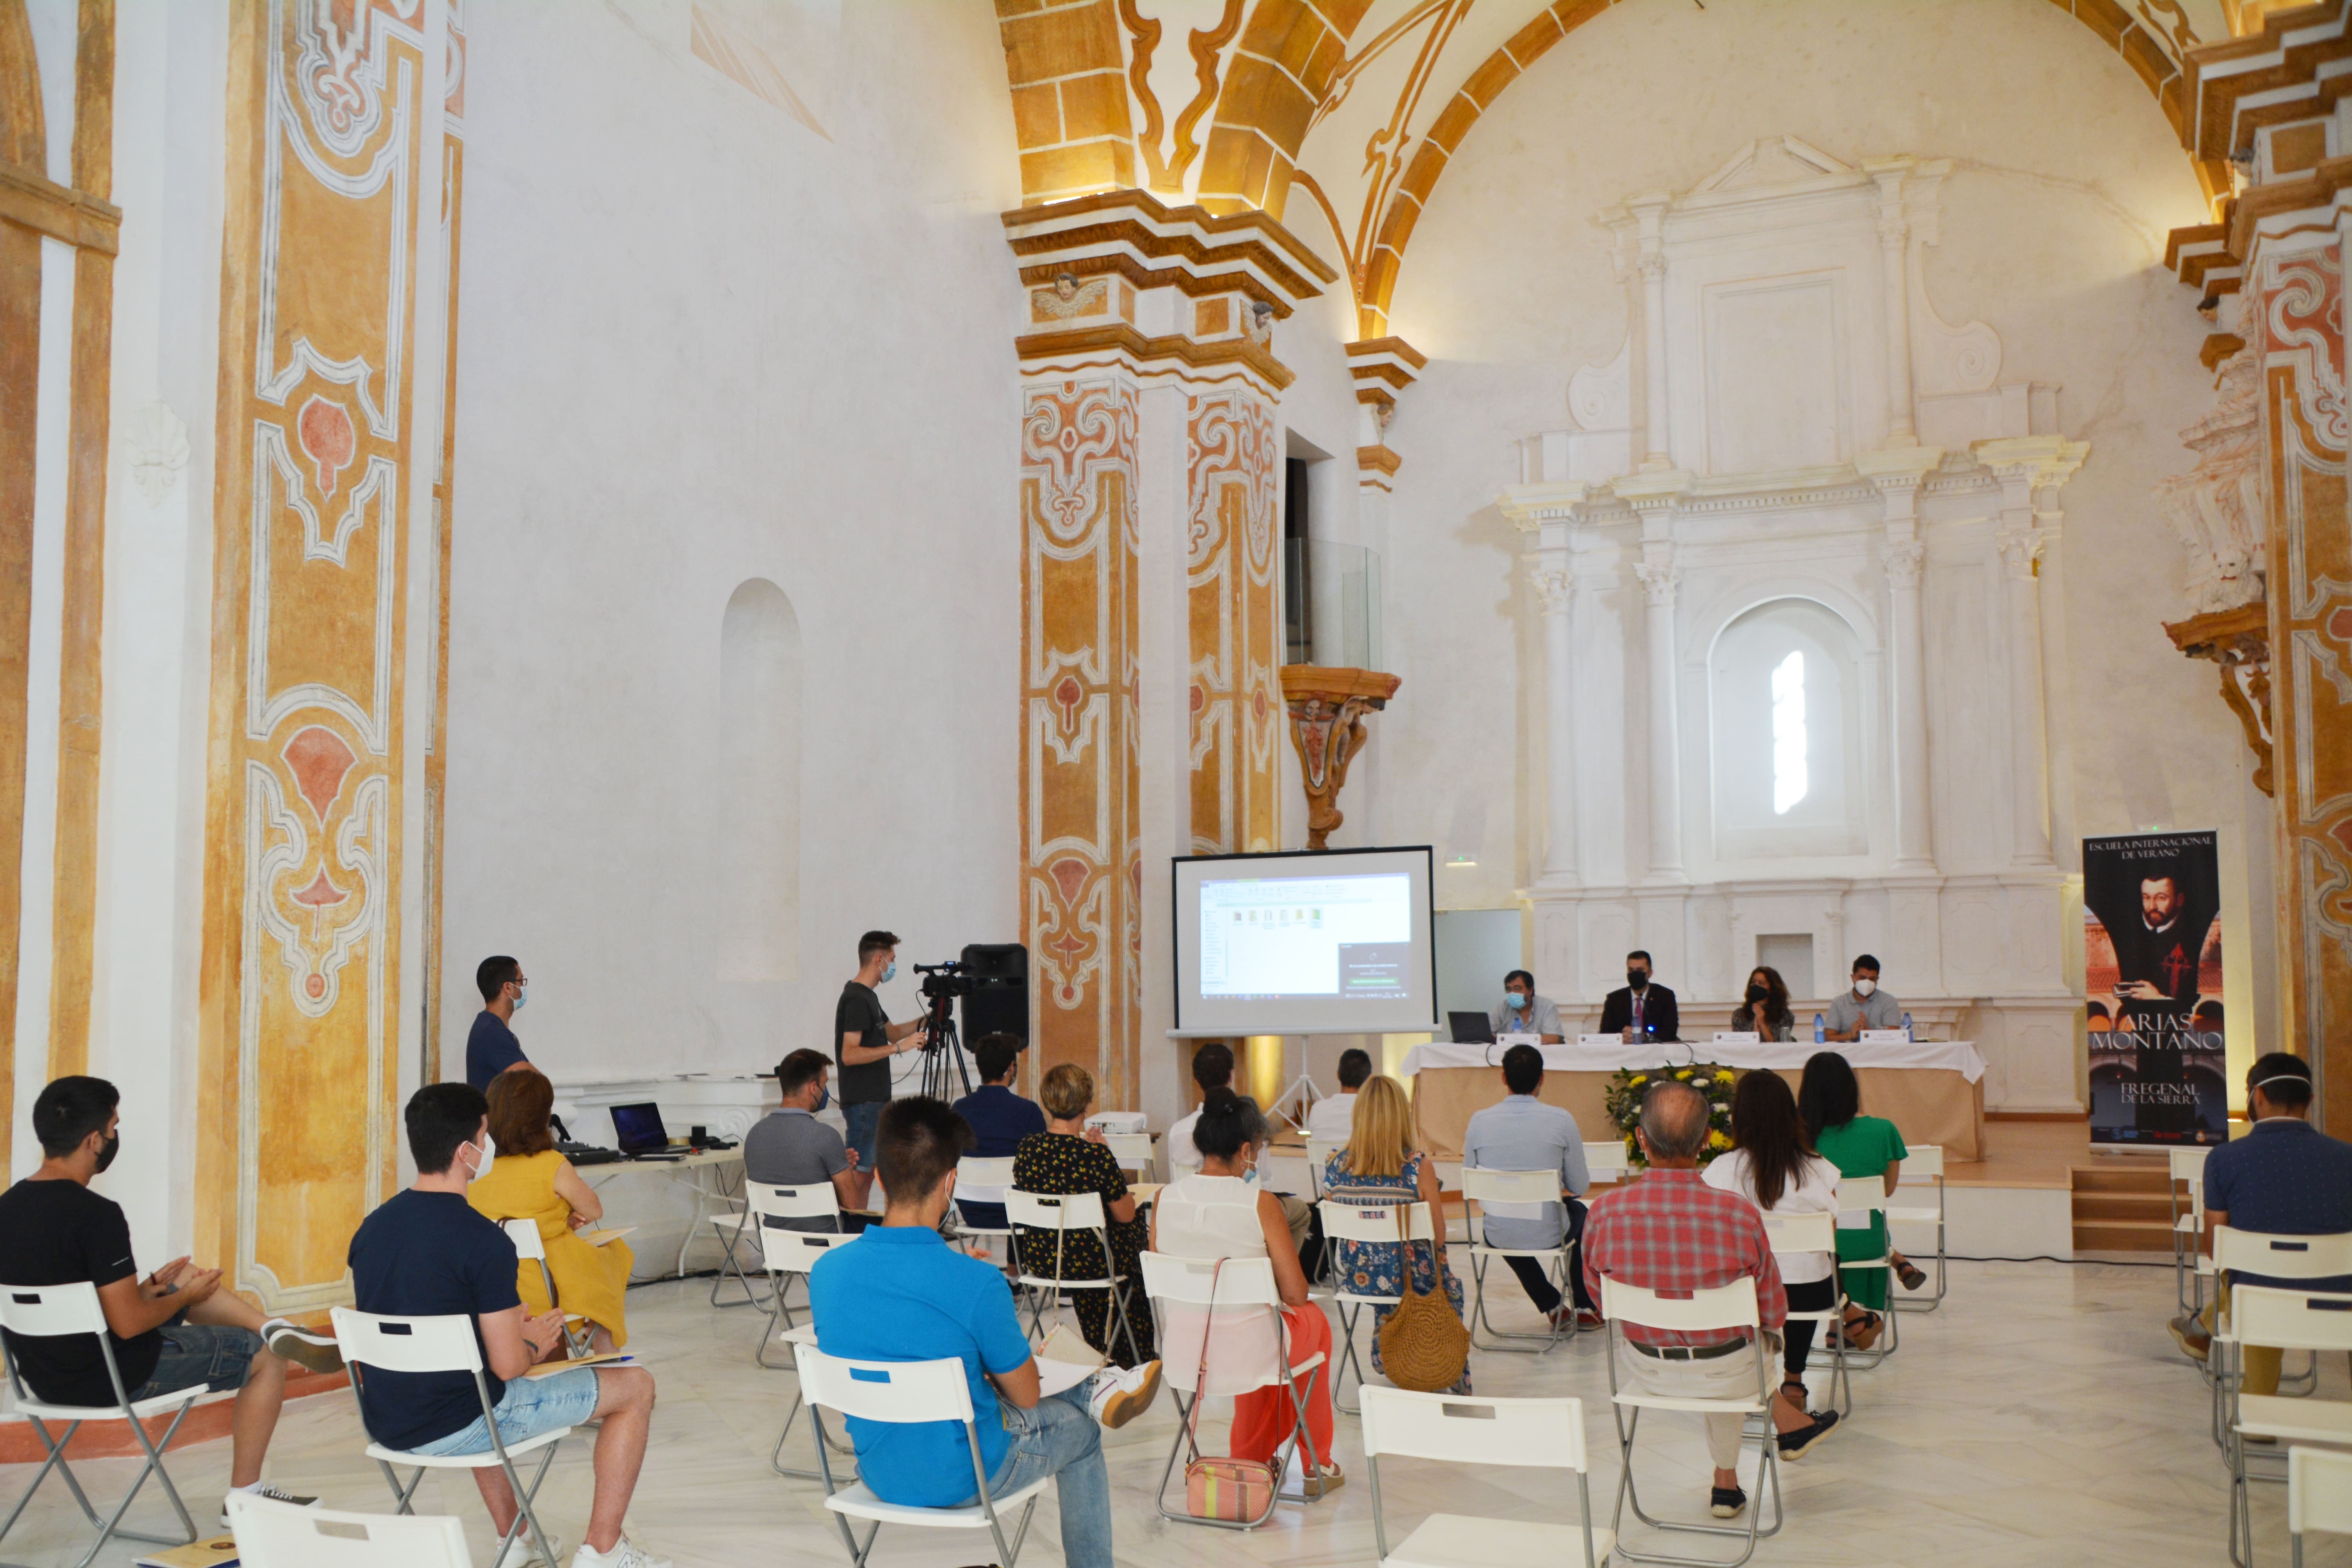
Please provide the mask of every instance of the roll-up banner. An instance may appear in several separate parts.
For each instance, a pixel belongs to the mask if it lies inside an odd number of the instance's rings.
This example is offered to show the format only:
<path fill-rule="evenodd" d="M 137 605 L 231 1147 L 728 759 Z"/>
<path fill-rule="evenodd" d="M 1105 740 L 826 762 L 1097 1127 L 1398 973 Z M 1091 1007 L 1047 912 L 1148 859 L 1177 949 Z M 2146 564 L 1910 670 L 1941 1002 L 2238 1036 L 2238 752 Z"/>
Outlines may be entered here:
<path fill-rule="evenodd" d="M 2229 1137 L 2217 835 L 2208 831 L 2088 838 L 2084 843 L 2087 1045 L 2091 1102 L 2090 1138 L 2095 1144 L 2220 1144 Z"/>

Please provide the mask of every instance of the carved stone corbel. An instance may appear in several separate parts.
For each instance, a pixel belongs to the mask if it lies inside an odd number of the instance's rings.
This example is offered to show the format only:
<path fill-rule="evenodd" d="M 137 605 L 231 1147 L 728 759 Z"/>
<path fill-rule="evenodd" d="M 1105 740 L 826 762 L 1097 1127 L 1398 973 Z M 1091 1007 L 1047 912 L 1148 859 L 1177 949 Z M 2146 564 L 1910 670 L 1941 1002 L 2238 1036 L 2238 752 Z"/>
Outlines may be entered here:
<path fill-rule="evenodd" d="M 1382 709 L 1402 682 L 1399 676 L 1359 668 L 1288 665 L 1281 669 L 1282 684 L 1308 807 L 1308 850 L 1326 849 L 1328 836 L 1343 823 L 1343 816 L 1335 805 L 1351 761 L 1366 744 L 1365 712 Z"/>
<path fill-rule="evenodd" d="M 2273 795 L 2267 605 L 2259 601 L 2166 625 L 2166 630 L 2180 651 L 2190 658 L 2210 659 L 2221 668 L 2221 695 L 2241 722 L 2257 762 L 2252 782 L 2267 795 Z"/>

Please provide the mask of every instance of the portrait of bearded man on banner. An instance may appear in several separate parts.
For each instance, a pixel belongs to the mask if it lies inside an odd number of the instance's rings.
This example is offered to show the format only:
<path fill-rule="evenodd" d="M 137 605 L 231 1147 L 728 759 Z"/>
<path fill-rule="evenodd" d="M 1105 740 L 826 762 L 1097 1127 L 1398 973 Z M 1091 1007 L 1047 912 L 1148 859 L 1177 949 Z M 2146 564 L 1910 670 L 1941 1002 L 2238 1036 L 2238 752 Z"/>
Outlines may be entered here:
<path fill-rule="evenodd" d="M 2220 1026 L 2221 943 L 2218 858 L 2213 834 L 2194 832 L 2084 840 L 2086 1000 L 2112 1010 L 2112 1026 L 2091 1038 L 2094 1142 L 2118 1137 L 2168 1142 L 2225 1136 L 2226 1090 L 2216 1075 L 2225 1060 Z"/>
<path fill-rule="evenodd" d="M 2096 910 L 2115 949 L 2119 978 L 2115 993 L 2126 1011 L 2150 1020 L 2166 1014 L 2185 1027 L 2200 999 L 2200 969 L 2218 910 L 2218 898 L 2198 896 L 2192 889 L 2197 880 L 2185 864 L 2176 861 L 2126 868 L 2125 883 L 2137 879 L 2137 887 L 2113 889 L 2116 895 L 2136 895 L 2137 907 L 2100 908 Z"/>

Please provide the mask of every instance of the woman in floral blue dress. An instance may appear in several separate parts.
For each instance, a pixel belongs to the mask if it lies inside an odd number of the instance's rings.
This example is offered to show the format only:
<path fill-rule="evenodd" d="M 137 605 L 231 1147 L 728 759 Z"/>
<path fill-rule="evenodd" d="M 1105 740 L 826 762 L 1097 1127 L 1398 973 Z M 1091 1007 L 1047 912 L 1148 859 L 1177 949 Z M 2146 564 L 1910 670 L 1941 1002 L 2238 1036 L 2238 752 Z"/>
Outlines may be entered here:
<path fill-rule="evenodd" d="M 1424 1294 L 1434 1291 L 1442 1279 L 1445 1296 L 1458 1318 L 1463 1311 L 1464 1290 L 1445 1261 L 1444 1223 L 1434 1162 L 1410 1146 L 1410 1115 L 1404 1091 L 1392 1077 L 1375 1076 L 1358 1093 L 1349 1143 L 1329 1156 L 1323 1180 L 1329 1198 L 1362 1207 L 1412 1201 L 1431 1203 L 1435 1240 L 1411 1243 L 1413 1290 Z M 1367 1295 L 1402 1294 L 1404 1244 L 1338 1242 L 1336 1266 L 1344 1289 Z M 1375 1372 L 1384 1372 L 1378 1332 L 1394 1309 L 1375 1307 L 1371 1361 Z M 1471 1379 L 1467 1365 L 1452 1393 L 1470 1394 Z"/>

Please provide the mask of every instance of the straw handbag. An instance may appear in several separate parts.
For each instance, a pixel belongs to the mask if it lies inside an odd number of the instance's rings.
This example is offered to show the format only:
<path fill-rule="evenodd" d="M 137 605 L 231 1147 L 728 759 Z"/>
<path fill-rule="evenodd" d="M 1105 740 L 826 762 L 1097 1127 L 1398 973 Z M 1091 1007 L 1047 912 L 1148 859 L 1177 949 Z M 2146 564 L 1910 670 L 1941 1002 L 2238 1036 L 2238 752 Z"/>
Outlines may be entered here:
<path fill-rule="evenodd" d="M 1400 1204 L 1395 1206 L 1402 1260 L 1401 1288 L 1402 1297 L 1378 1335 L 1384 1373 L 1398 1387 L 1417 1392 L 1442 1393 L 1454 1388 L 1465 1373 L 1470 1334 L 1443 1292 L 1442 1276 L 1436 1289 L 1423 1294 L 1415 1290 L 1406 1218 L 1410 1205 Z"/>

